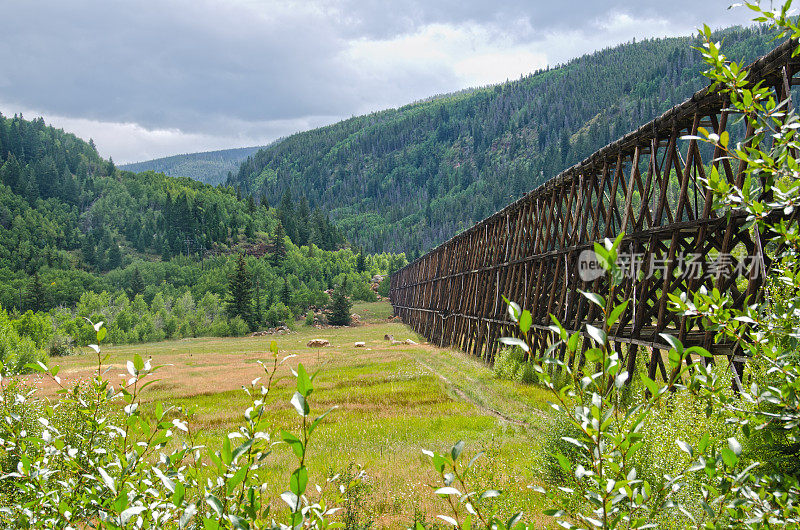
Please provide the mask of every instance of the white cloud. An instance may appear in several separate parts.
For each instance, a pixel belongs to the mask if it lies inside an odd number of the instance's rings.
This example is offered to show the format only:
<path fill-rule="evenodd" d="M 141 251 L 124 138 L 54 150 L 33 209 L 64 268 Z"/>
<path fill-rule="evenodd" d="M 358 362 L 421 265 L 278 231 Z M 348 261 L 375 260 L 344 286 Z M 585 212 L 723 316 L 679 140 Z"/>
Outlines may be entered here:
<path fill-rule="evenodd" d="M 261 144 L 293 132 L 330 123 L 347 116 L 398 106 L 436 94 L 513 79 L 542 67 L 630 39 L 691 33 L 703 20 L 717 27 L 747 20 L 747 10 L 725 11 L 730 0 L 674 0 L 668 4 L 654 0 L 569 0 L 560 3 L 517 0 L 490 3 L 483 0 L 290 0 L 128 0 L 119 3 L 101 0 L 0 2 L 0 18 L 16 22 L 5 27 L 0 43 L 0 110 L 9 115 L 20 111 L 31 118 L 38 115 L 85 138 L 93 137 L 101 153 L 121 163 L 177 153 Z"/>
<path fill-rule="evenodd" d="M 436 84 L 427 88 L 428 93 L 416 97 L 504 81 L 543 67 L 547 64 L 546 54 L 527 45 L 515 42 L 511 35 L 504 33 L 492 24 L 465 23 L 460 25 L 444 24 L 431 24 L 418 28 L 415 32 L 384 39 L 360 39 L 350 42 L 350 46 L 341 54 L 341 61 L 376 81 L 397 78 L 399 83 L 403 84 L 403 77 L 423 77 Z"/>
<path fill-rule="evenodd" d="M 266 145 L 274 140 L 297 132 L 332 123 L 342 118 L 335 116 L 314 116 L 283 120 L 272 120 L 267 122 L 239 124 L 240 134 L 222 134 L 218 135 L 183 131 L 177 128 L 165 129 L 149 129 L 133 122 L 111 122 L 46 114 L 29 109 L 20 113 L 29 119 L 42 115 L 48 124 L 74 134 L 87 141 L 93 139 L 100 155 L 106 158 L 112 157 L 117 164 L 136 162 L 178 154 L 260 145 Z M 0 104 L 0 110 L 6 116 L 21 112 L 19 109 L 11 110 L 9 106 Z"/>

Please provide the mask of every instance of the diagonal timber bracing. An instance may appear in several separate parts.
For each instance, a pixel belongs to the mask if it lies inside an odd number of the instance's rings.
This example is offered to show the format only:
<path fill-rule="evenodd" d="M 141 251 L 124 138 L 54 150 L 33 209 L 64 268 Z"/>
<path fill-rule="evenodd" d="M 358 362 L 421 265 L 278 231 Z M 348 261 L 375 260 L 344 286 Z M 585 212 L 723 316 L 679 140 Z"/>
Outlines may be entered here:
<path fill-rule="evenodd" d="M 763 251 L 764 237 L 748 227 L 743 212 L 718 210 L 702 182 L 712 167 L 732 183 L 743 184 L 744 168 L 719 159 L 720 153 L 704 143 L 687 137 L 696 136 L 700 127 L 719 135 L 727 130 L 733 143 L 745 140 L 750 133 L 728 110 L 724 97 L 705 88 L 646 125 L 603 148 L 511 204 L 424 255 L 391 276 L 390 300 L 398 317 L 435 344 L 459 348 L 492 363 L 499 346 L 498 337 L 519 335 L 506 313 L 502 295 L 530 310 L 534 319 L 530 339 L 533 354 L 541 355 L 558 340 L 549 328 L 552 314 L 570 331 L 584 331 L 586 323 L 600 325 L 600 311 L 579 294 L 580 290 L 609 294 L 609 281 L 604 275 L 593 279 L 579 273 L 582 252 L 592 249 L 595 242 L 625 232 L 621 248 L 636 272 L 626 276 L 614 292 L 615 303 L 631 300 L 624 314 L 608 336 L 614 347 L 624 353 L 626 365 L 633 370 L 642 351 L 649 377 L 669 378 L 663 356 L 669 348 L 661 333 L 673 334 L 687 345 L 701 345 L 716 355 L 727 355 L 736 376 L 743 359 L 730 345 L 714 343 L 714 336 L 699 323 L 668 311 L 669 295 L 715 287 L 730 294 L 738 307 L 759 295 L 763 274 L 754 274 L 770 264 Z M 749 80 L 774 88 L 777 100 L 790 100 L 795 72 L 800 73 L 800 58 L 791 58 L 796 41 L 787 41 L 749 66 Z M 564 356 L 563 347 L 552 354 Z M 582 356 L 568 362 L 585 362 Z"/>

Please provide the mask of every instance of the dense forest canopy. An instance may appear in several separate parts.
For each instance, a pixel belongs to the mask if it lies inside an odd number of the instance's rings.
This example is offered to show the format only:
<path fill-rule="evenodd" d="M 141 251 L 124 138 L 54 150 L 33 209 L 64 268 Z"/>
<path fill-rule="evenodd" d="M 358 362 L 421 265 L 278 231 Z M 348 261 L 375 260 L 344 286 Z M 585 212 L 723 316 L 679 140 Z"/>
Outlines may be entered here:
<path fill-rule="evenodd" d="M 20 336 L 31 338 L 41 349 L 62 334 L 67 342 L 91 340 L 91 330 L 85 318 L 107 322 L 111 342 L 136 342 L 188 336 L 240 334 L 248 330 L 292 320 L 312 307 L 324 307 L 330 299 L 325 292 L 346 281 L 353 286 L 350 295 L 366 300 L 376 296 L 367 282 L 376 274 L 384 275 L 406 263 L 404 255 L 363 255 L 349 248 L 346 240 L 322 210 L 309 208 L 306 196 L 287 193 L 276 207 L 226 186 L 213 187 L 187 178 L 173 178 L 149 170 L 138 174 L 117 169 L 111 161 L 100 158 L 93 144 L 45 124 L 41 118 L 30 121 L 20 116 L 0 117 L 0 314 L 10 311 Z M 237 263 L 244 271 L 247 289 L 231 289 Z M 231 296 L 243 297 L 231 312 Z"/>
<path fill-rule="evenodd" d="M 246 194 L 265 195 L 270 203 L 278 202 L 287 190 L 304 193 L 310 205 L 329 212 L 348 240 L 370 251 L 404 251 L 416 256 L 489 215 L 601 147 L 659 115 L 705 85 L 699 53 L 692 49 L 693 38 L 681 37 L 632 42 L 584 56 L 559 67 L 539 71 L 518 80 L 434 98 L 406 106 L 354 118 L 289 137 L 256 153 L 245 161 L 228 182 Z M 763 27 L 729 29 L 719 33 L 729 57 L 749 61 L 770 50 L 774 44 Z"/>

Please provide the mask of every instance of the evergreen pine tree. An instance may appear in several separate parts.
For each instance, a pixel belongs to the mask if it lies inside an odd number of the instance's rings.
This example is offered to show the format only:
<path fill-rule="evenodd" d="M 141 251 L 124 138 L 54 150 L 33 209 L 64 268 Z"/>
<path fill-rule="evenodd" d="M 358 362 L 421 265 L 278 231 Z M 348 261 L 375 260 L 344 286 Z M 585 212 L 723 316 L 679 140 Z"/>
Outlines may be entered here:
<path fill-rule="evenodd" d="M 262 305 L 261 297 L 260 279 L 256 273 L 255 281 L 254 314 L 253 320 L 255 324 L 259 325 L 263 323 Z"/>
<path fill-rule="evenodd" d="M 25 308 L 35 312 L 46 310 L 46 293 L 40 277 L 38 271 L 35 271 L 31 283 L 28 287 L 25 298 Z"/>
<path fill-rule="evenodd" d="M 87 234 L 83 239 L 81 248 L 81 252 L 83 259 L 88 266 L 91 267 L 95 265 L 96 256 L 94 243 L 91 237 Z"/>
<path fill-rule="evenodd" d="M 122 255 L 119 246 L 116 242 L 112 242 L 109 248 L 107 256 L 107 268 L 110 270 L 116 269 L 122 265 Z"/>
<path fill-rule="evenodd" d="M 286 234 L 282 223 L 278 222 L 275 238 L 273 244 L 273 250 L 272 259 L 273 265 L 277 267 L 283 264 L 286 256 L 285 239 Z"/>
<path fill-rule="evenodd" d="M 356 266 L 356 270 L 359 274 L 360 273 L 364 272 L 366 269 L 366 261 L 364 256 L 363 251 L 360 251 L 357 257 Z"/>
<path fill-rule="evenodd" d="M 139 269 L 135 266 L 132 276 L 129 291 L 131 300 L 138 294 L 142 294 L 144 292 L 145 286 L 143 278 Z"/>
<path fill-rule="evenodd" d="M 351 313 L 352 303 L 347 296 L 347 280 L 346 276 L 341 285 L 336 288 L 331 298 L 331 302 L 327 309 L 327 315 L 328 321 L 331 325 L 344 326 L 349 326 L 351 322 Z"/>
<path fill-rule="evenodd" d="M 306 199 L 305 195 L 302 195 L 297 209 L 296 223 L 297 227 L 297 239 L 292 241 L 299 246 L 308 245 L 310 238 L 310 212 L 307 199 Z"/>
<path fill-rule="evenodd" d="M 288 308 L 291 306 L 291 292 L 288 280 L 287 278 L 284 278 L 284 283 L 283 287 L 281 291 L 280 298 L 281 302 L 285 304 Z"/>
<path fill-rule="evenodd" d="M 285 191 L 280 203 L 278 210 L 279 217 L 285 231 L 285 232 L 293 242 L 297 241 L 297 225 L 295 217 L 295 210 L 291 191 L 288 187 Z"/>
<path fill-rule="evenodd" d="M 243 254 L 237 254 L 236 269 L 229 282 L 228 292 L 227 309 L 228 314 L 231 318 L 239 316 L 252 327 L 253 321 L 252 287 L 250 278 Z"/>

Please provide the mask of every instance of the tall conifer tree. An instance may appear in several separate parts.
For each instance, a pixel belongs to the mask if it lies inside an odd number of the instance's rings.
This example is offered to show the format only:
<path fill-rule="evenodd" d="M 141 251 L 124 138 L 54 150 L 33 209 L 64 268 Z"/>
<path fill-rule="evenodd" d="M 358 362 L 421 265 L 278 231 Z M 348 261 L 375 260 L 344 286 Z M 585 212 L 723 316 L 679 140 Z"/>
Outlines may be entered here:
<path fill-rule="evenodd" d="M 239 316 L 252 327 L 253 321 L 252 283 L 249 275 L 243 254 L 238 254 L 234 273 L 229 282 L 228 292 L 227 309 L 228 314 L 231 318 Z"/>

